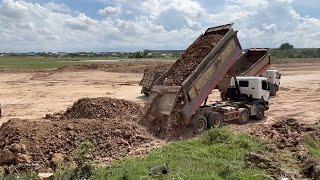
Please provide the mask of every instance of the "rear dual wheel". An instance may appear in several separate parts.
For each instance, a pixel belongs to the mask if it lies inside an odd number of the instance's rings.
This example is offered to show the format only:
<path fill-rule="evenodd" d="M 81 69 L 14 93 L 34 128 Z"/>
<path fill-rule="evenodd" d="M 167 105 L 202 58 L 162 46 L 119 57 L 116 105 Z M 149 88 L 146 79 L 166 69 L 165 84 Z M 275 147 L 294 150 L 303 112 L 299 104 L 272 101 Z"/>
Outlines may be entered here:
<path fill-rule="evenodd" d="M 219 128 L 222 126 L 223 122 L 223 118 L 221 114 L 217 112 L 212 112 L 210 113 L 206 113 L 206 117 L 202 115 L 199 115 L 194 118 L 193 122 L 194 132 L 195 134 L 199 134 L 203 132 L 209 128 Z"/>
<path fill-rule="evenodd" d="M 194 129 L 193 129 L 195 134 L 199 134 L 203 132 L 207 129 L 207 118 L 206 120 L 205 116 L 199 115 L 195 117 L 193 121 L 193 125 Z"/>
<path fill-rule="evenodd" d="M 223 122 L 223 118 L 221 114 L 217 112 L 212 112 L 208 117 L 208 128 L 220 128 L 222 126 Z"/>

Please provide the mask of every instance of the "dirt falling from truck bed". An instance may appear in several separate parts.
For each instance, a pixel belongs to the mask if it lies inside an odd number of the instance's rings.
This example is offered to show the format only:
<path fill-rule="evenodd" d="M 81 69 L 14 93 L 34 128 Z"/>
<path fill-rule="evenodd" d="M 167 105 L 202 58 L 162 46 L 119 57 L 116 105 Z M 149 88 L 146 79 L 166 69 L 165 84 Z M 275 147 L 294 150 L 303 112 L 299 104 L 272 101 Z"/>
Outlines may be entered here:
<path fill-rule="evenodd" d="M 174 64 L 170 72 L 163 82 L 163 85 L 180 86 L 181 86 L 185 79 L 191 74 L 192 74 L 197 67 L 201 62 L 211 51 L 219 42 L 223 37 L 222 35 L 218 34 L 213 34 L 215 35 L 210 35 L 202 37 L 194 42 L 182 55 L 178 61 Z"/>

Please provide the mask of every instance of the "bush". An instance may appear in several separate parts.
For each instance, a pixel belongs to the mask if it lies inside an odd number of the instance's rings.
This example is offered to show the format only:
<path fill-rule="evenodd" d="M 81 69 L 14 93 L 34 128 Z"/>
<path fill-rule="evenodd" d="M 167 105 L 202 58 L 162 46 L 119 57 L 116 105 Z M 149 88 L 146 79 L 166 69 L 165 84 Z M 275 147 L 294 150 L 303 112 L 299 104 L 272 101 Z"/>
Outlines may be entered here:
<path fill-rule="evenodd" d="M 224 129 L 213 129 L 208 131 L 203 137 L 203 142 L 206 144 L 210 144 L 223 143 L 227 144 L 231 139 L 232 134 L 229 130 L 222 128 Z"/>

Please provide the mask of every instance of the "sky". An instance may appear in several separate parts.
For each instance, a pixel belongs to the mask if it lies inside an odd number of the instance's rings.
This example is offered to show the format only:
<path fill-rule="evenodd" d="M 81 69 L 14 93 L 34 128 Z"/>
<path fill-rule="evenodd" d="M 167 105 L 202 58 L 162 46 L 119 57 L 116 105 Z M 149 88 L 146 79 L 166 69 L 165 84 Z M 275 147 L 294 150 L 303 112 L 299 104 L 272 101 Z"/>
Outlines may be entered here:
<path fill-rule="evenodd" d="M 68 52 L 91 51 L 95 52 L 112 51 L 137 51 L 147 49 L 185 49 L 202 33 L 208 28 L 229 23 L 234 23 L 233 28 L 238 31 L 238 37 L 243 48 L 265 47 L 270 48 L 278 47 L 283 43 L 288 42 L 299 48 L 305 48 L 320 47 L 320 0 L 314 0 L 182 0 L 18 0 L 0 0 L 0 52 Z"/>

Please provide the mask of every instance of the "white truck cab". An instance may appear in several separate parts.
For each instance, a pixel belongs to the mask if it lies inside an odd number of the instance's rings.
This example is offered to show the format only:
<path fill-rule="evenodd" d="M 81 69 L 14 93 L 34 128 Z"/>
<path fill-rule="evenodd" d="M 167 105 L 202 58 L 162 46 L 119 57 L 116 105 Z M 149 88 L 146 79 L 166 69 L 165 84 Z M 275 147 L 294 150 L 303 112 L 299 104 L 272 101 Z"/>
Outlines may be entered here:
<path fill-rule="evenodd" d="M 275 96 L 278 90 L 279 90 L 281 75 L 282 74 L 278 71 L 280 70 L 267 70 L 266 73 L 266 77 L 267 77 L 270 88 L 270 94 L 271 96 Z"/>
<path fill-rule="evenodd" d="M 236 77 L 238 84 L 241 96 L 245 96 L 252 99 L 259 100 L 263 100 L 267 102 L 269 101 L 270 95 L 270 88 L 268 84 L 268 81 L 266 77 Z M 231 85 L 231 86 L 235 86 L 234 78 L 233 80 L 232 78 Z"/>

